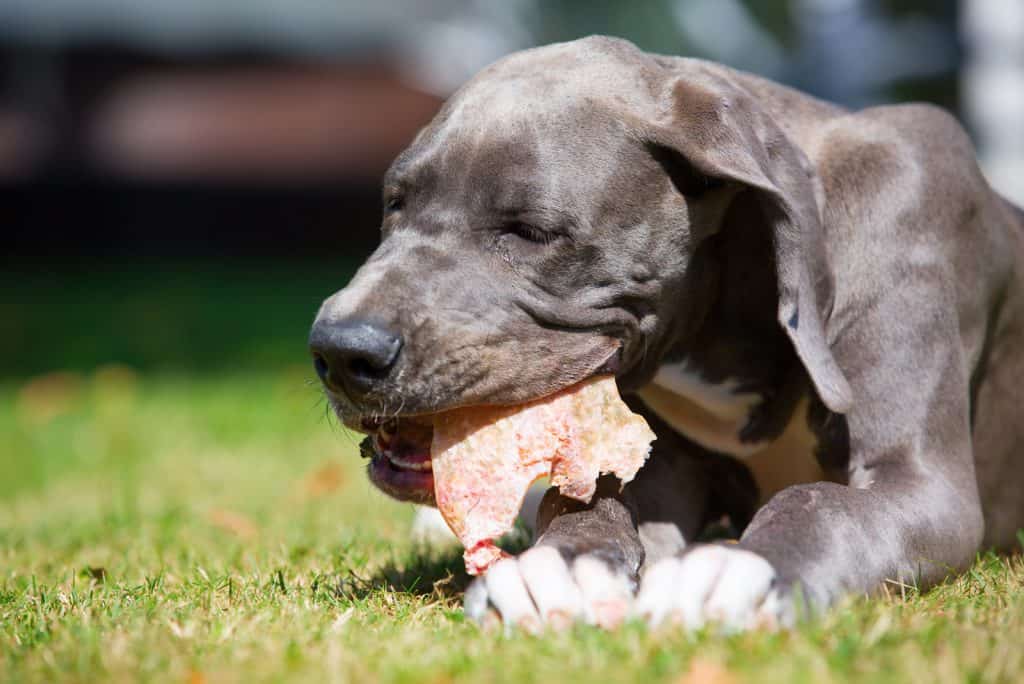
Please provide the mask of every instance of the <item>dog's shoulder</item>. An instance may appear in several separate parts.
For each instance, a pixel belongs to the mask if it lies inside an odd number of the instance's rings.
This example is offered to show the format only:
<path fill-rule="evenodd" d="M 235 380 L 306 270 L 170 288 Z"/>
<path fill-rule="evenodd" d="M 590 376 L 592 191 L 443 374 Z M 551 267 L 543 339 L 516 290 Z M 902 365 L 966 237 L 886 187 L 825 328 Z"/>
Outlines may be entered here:
<path fill-rule="evenodd" d="M 823 122 L 815 129 L 813 139 L 807 151 L 822 172 L 834 175 L 846 171 L 844 164 L 884 164 L 890 172 L 929 173 L 964 180 L 981 180 L 973 144 L 964 129 L 954 116 L 940 107 L 923 103 L 878 106 L 848 113 Z"/>

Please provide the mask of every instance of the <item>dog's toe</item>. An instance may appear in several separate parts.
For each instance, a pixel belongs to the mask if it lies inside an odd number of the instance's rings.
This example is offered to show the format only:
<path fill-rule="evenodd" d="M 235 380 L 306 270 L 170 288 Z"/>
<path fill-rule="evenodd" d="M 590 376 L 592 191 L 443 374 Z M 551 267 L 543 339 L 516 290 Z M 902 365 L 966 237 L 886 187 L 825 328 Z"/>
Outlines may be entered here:
<path fill-rule="evenodd" d="M 484 580 L 490 601 L 498 611 L 506 625 L 518 627 L 530 632 L 539 631 L 541 624 L 539 615 L 516 560 L 506 559 L 498 562 L 485 575 Z"/>
<path fill-rule="evenodd" d="M 645 571 L 633 609 L 634 614 L 651 626 L 659 626 L 676 608 L 676 594 L 679 588 L 678 579 L 681 568 L 679 559 L 670 557 L 657 562 Z"/>
<path fill-rule="evenodd" d="M 566 627 L 583 615 L 584 603 L 583 596 L 566 563 L 557 549 L 550 547 L 535 547 L 522 554 L 518 559 L 520 572 L 530 590 L 538 610 L 544 622 L 554 628 L 559 629 Z"/>
<path fill-rule="evenodd" d="M 626 576 L 614 572 L 606 563 L 593 557 L 583 556 L 575 560 L 573 568 L 573 575 L 584 599 L 584 616 L 587 622 L 604 628 L 611 629 L 619 626 L 625 618 L 631 602 L 633 593 L 631 583 Z"/>
<path fill-rule="evenodd" d="M 570 566 L 556 548 L 541 546 L 528 550 L 517 558 L 502 560 L 489 570 L 485 576 L 474 581 L 466 593 L 464 606 L 467 617 L 484 625 L 496 617 L 509 629 L 516 627 L 529 631 L 537 631 L 545 627 L 558 630 L 566 628 L 578 620 L 610 629 L 618 626 L 628 614 L 632 593 L 632 584 L 626 575 L 618 573 L 604 561 L 585 555 L 573 560 Z"/>
<path fill-rule="evenodd" d="M 634 612 L 652 626 L 670 622 L 680 624 L 689 629 L 698 629 L 712 622 L 727 631 L 739 631 L 762 627 L 772 628 L 791 625 L 794 613 L 791 597 L 781 589 L 777 574 L 771 564 L 759 555 L 743 549 L 716 545 L 694 547 L 682 555 L 660 561 L 647 570 L 642 581 Z"/>

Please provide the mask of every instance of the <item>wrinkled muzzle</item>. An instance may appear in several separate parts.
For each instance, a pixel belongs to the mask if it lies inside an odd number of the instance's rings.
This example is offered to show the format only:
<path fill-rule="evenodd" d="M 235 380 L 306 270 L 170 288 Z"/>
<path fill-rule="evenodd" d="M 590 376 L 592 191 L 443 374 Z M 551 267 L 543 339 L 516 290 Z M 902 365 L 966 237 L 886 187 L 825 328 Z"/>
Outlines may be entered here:
<path fill-rule="evenodd" d="M 368 474 L 374 485 L 397 499 L 429 504 L 434 501 L 431 447 L 434 414 L 457 407 L 484 404 L 517 404 L 548 395 L 583 380 L 598 371 L 608 372 L 608 359 L 617 357 L 618 341 L 567 319 L 562 325 L 557 303 L 525 298 L 522 287 L 501 274 L 504 267 L 459 246 L 435 247 L 411 235 L 396 235 L 385 241 L 346 287 L 325 301 L 312 328 L 309 342 L 315 365 L 333 409 L 348 427 L 367 434 L 360 450 L 369 461 Z"/>
<path fill-rule="evenodd" d="M 316 369 L 341 419 L 356 429 L 364 416 L 424 415 L 460 406 L 483 404 L 514 404 L 542 397 L 589 377 L 615 355 L 619 342 L 604 332 L 582 327 L 568 315 L 560 320 L 558 303 L 532 295 L 506 274 L 499 260 L 455 244 L 437 246 L 410 232 L 388 238 L 346 287 L 325 301 L 311 330 L 310 345 Z"/>

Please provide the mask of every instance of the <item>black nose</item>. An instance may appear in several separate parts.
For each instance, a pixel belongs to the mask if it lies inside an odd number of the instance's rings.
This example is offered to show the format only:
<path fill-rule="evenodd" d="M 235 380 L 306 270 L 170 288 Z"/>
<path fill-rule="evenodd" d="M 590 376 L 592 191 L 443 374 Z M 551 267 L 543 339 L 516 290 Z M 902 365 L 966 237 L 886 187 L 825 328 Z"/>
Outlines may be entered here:
<path fill-rule="evenodd" d="M 403 343 L 401 336 L 392 332 L 381 326 L 362 320 L 347 319 L 337 322 L 318 321 L 312 329 L 309 342 L 317 374 L 328 388 L 342 391 L 354 398 L 370 392 L 377 385 L 388 377 L 396 365 Z"/>

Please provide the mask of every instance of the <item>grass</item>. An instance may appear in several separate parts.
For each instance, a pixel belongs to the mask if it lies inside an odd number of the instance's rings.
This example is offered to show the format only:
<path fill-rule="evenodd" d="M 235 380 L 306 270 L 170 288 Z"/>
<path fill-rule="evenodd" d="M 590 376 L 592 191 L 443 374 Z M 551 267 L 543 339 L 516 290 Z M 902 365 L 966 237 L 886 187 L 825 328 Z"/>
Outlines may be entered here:
<path fill-rule="evenodd" d="M 184 354 L 166 367 L 141 352 L 132 367 L 107 364 L 102 343 L 65 364 L 72 369 L 0 380 L 0 681 L 164 681 L 196 683 L 227 681 L 458 682 L 750 682 L 1024 681 L 1024 564 L 1020 557 L 981 556 L 970 572 L 928 593 L 893 585 L 888 595 L 871 601 L 852 601 L 791 633 L 739 635 L 652 633 L 635 624 L 610 634 L 587 628 L 541 638 L 481 632 L 461 616 L 460 591 L 464 584 L 459 549 L 419 547 L 409 539 L 410 508 L 378 495 L 366 482 L 354 439 L 327 419 L 300 347 L 311 310 L 276 319 L 268 308 L 265 320 L 285 321 L 274 332 L 282 345 L 257 363 L 232 365 L 229 354 L 190 368 Z M 231 307 L 221 301 L 227 324 L 210 315 L 210 338 L 230 337 Z M 282 305 L 319 297 L 312 277 Z M 263 290 L 230 286 L 224 290 L 259 300 Z M 231 303 L 251 312 L 258 300 Z M 131 295 L 147 301 L 145 283 Z"/>

